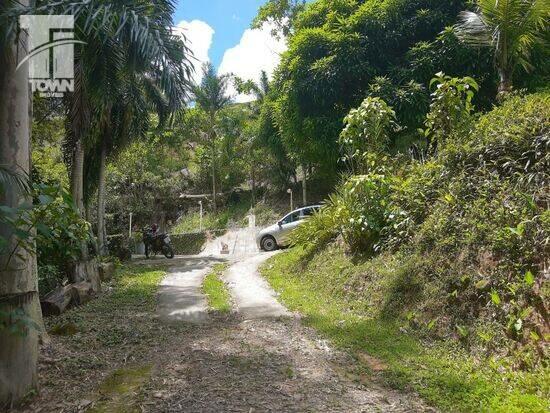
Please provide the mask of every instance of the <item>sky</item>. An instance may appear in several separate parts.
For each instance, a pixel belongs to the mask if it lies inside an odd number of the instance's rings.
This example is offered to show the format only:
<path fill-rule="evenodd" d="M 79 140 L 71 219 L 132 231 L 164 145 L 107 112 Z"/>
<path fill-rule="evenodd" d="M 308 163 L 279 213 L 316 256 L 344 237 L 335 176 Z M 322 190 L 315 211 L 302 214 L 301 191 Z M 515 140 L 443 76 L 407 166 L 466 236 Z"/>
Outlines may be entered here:
<path fill-rule="evenodd" d="M 175 23 L 185 34 L 189 41 L 196 58 L 201 62 L 211 61 L 221 74 L 226 73 L 231 73 L 246 80 L 258 80 L 262 69 L 267 71 L 270 76 L 280 60 L 280 54 L 287 48 L 284 40 L 274 38 L 271 34 L 271 29 L 267 24 L 261 29 L 254 30 L 250 29 L 251 22 L 256 15 L 259 7 L 267 0 L 180 0 L 174 18 Z M 251 96 L 238 95 L 232 86 L 230 93 L 235 96 L 235 100 L 239 102 L 250 101 Z M 200 82 L 200 63 L 196 65 L 198 69 L 194 79 Z"/>

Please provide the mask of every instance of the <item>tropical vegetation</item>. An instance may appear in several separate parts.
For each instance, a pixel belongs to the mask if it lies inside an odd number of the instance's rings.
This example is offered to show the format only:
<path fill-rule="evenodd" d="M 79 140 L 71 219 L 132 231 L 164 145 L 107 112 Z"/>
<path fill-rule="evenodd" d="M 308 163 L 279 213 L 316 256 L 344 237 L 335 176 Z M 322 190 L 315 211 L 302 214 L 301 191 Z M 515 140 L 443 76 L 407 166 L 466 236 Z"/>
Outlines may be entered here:
<path fill-rule="evenodd" d="M 544 411 L 548 408 L 548 275 L 550 235 L 549 195 L 550 75 L 548 44 L 550 9 L 546 0 L 267 0 L 251 25 L 260 29 L 266 24 L 289 45 L 271 79 L 264 71 L 256 81 L 218 73 L 212 63 L 199 67 L 189 48 L 189 40 L 172 26 L 176 0 L 81 0 L 40 1 L 8 0 L 0 4 L 0 217 L 0 406 L 18 404 L 37 387 L 38 342 L 45 332 L 39 300 L 66 285 L 89 282 L 98 288 L 96 266 L 138 243 L 142 227 L 155 221 L 165 230 L 181 233 L 245 226 L 246 217 L 254 211 L 258 225 L 271 223 L 289 209 L 289 194 L 303 193 L 293 206 L 322 202 L 324 206 L 291 236 L 295 248 L 272 259 L 263 272 L 291 308 L 304 312 L 308 323 L 340 345 L 358 352 L 366 350 L 388 363 L 386 381 L 401 388 L 407 382 L 427 400 L 445 410 Z M 29 14 L 74 14 L 76 38 L 87 45 L 75 45 L 75 90 L 59 99 L 30 94 L 27 66 L 15 70 L 27 46 L 27 34 L 18 27 L 18 16 Z M 146 271 L 135 279 L 126 272 L 117 281 L 114 302 L 138 306 L 142 292 L 149 307 L 162 273 Z M 204 285 L 213 308 L 227 313 L 232 305 L 218 267 Z M 254 99 L 248 103 L 235 103 L 231 88 Z M 471 377 L 473 385 L 465 390 L 457 384 Z"/>

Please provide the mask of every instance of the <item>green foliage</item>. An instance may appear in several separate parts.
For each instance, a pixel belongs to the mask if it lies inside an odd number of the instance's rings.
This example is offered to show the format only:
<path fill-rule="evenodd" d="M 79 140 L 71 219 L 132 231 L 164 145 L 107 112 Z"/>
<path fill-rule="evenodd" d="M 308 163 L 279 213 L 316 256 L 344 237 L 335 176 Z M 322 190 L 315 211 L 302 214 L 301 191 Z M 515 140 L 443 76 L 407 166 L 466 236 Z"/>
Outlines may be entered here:
<path fill-rule="evenodd" d="M 292 241 L 296 243 L 319 247 L 338 234 L 353 252 L 372 254 L 379 248 L 380 235 L 386 224 L 386 213 L 389 200 L 391 183 L 388 176 L 381 173 L 380 171 L 362 175 L 353 176 L 345 182 L 332 194 L 324 207 L 308 221 L 296 229 L 292 236 Z M 383 162 L 383 157 L 378 161 Z"/>
<path fill-rule="evenodd" d="M 425 126 L 423 133 L 427 141 L 428 154 L 434 154 L 437 150 L 438 145 L 451 137 L 452 134 L 468 125 L 471 113 L 474 108 L 472 102 L 474 96 L 474 92 L 479 90 L 478 84 L 471 77 L 457 78 L 453 78 L 440 72 L 430 81 L 430 88 L 434 88 L 431 98 L 430 110 L 426 117 Z"/>
<path fill-rule="evenodd" d="M 207 63 L 202 67 L 203 75 L 200 85 L 195 86 L 193 92 L 197 105 L 208 114 L 211 116 L 214 115 L 229 104 L 232 98 L 227 93 L 227 89 L 229 85 L 230 76 L 226 75 L 217 75 L 214 67 L 211 63 Z"/>
<path fill-rule="evenodd" d="M 386 219 L 386 208 L 389 201 L 390 185 L 387 176 L 375 173 L 365 175 L 353 176 L 329 198 L 334 215 L 334 220 L 338 231 L 352 251 L 372 253 L 379 248 L 378 243 L 381 232 L 385 225 Z"/>
<path fill-rule="evenodd" d="M 494 102 L 497 86 L 497 75 L 494 66 L 494 57 L 491 50 L 486 48 L 478 49 L 462 42 L 457 37 L 453 27 L 448 26 L 431 41 L 420 41 L 407 52 L 407 59 L 410 63 L 408 67 L 402 69 L 402 77 L 411 78 L 423 85 L 428 84 L 433 77 L 434 73 L 442 72 L 454 77 L 462 78 L 468 76 L 475 78 L 481 88 L 475 97 L 475 105 L 482 110 L 489 110 Z M 422 114 L 416 125 L 421 124 L 424 120 L 423 115 L 428 112 L 427 99 L 426 106 L 422 106 Z M 387 101 L 397 110 L 399 116 L 400 109 L 391 100 Z M 522 81 L 520 85 L 526 85 Z"/>
<path fill-rule="evenodd" d="M 388 138 L 394 138 L 387 141 L 387 146 L 391 147 L 399 143 L 398 132 L 410 133 L 409 128 L 414 132 L 414 127 L 422 122 L 428 109 L 428 98 L 425 87 L 421 84 L 411 80 L 404 84 L 394 83 L 388 76 L 377 76 L 369 86 L 369 95 L 378 97 L 384 100 L 396 112 L 397 124 L 401 127 L 395 127 L 389 130 Z"/>
<path fill-rule="evenodd" d="M 322 206 L 321 210 L 315 213 L 310 217 L 294 231 L 291 233 L 291 240 L 293 244 L 299 245 L 304 247 L 310 251 L 314 252 L 336 238 L 339 235 L 333 214 L 333 204 L 329 203 Z"/>
<path fill-rule="evenodd" d="M 31 253 L 36 253 L 38 247 L 38 258 L 39 264 L 54 263 L 58 265 L 63 265 L 76 256 L 80 243 L 89 239 L 89 225 L 80 217 L 71 197 L 65 189 L 58 185 L 34 184 L 30 194 L 34 199 L 33 203 L 23 204 L 15 209 L 3 205 L 0 209 L 0 222 L 11 230 L 14 238 L 12 242 L 5 240 L 2 252 L 8 256 L 7 268 L 11 264 L 11 260 L 18 254 L 21 249 Z"/>
<path fill-rule="evenodd" d="M 59 116 L 50 117 L 49 108 L 43 108 L 43 103 L 35 98 L 33 111 L 36 117 L 40 117 L 42 121 L 34 121 L 32 133 L 32 171 L 31 175 L 34 182 L 39 182 L 47 184 L 60 184 L 67 189 L 69 180 L 66 164 L 65 166 L 62 146 L 64 135 L 63 117 Z"/>
<path fill-rule="evenodd" d="M 548 91 L 524 97 L 512 96 L 500 107 L 481 117 L 474 123 L 467 119 L 468 127 L 454 128 L 451 139 L 442 139 L 437 155 L 426 162 L 395 163 L 382 173 L 354 177 L 334 193 L 323 210 L 297 230 L 294 241 L 305 246 L 318 248 L 339 234 L 355 256 L 379 251 L 390 251 L 372 264 L 390 268 L 391 285 L 381 284 L 386 291 L 387 300 L 377 304 L 394 316 L 406 319 L 409 310 L 414 312 L 413 324 L 431 335 L 455 335 L 460 342 L 470 348 L 492 352 L 498 347 L 518 348 L 511 357 L 516 367 L 531 369 L 541 363 L 544 311 L 542 304 L 548 299 L 548 290 L 541 287 L 545 263 L 540 251 L 546 251 L 548 243 L 547 187 L 549 166 L 548 147 L 550 124 L 550 103 Z M 441 106 L 455 112 L 455 124 L 470 116 L 471 105 L 465 83 L 459 92 L 453 86 L 438 100 L 454 102 Z M 456 79 L 441 79 L 456 86 Z M 441 126 L 434 126 L 436 133 L 440 133 Z"/>
<path fill-rule="evenodd" d="M 294 29 L 289 38 L 289 49 L 284 55 L 275 77 L 272 97 L 270 101 L 273 122 L 277 128 L 270 131 L 272 141 L 280 141 L 288 155 L 298 164 L 312 165 L 314 172 L 322 176 L 333 173 L 337 167 L 337 138 L 341 130 L 341 120 L 353 107 L 357 107 L 366 96 L 379 96 L 396 108 L 404 108 L 402 118 L 409 131 L 402 134 L 390 133 L 392 149 L 401 138 L 408 140 L 412 139 L 410 131 L 415 131 L 424 117 L 418 110 L 426 107 L 426 92 L 417 83 L 429 81 L 410 72 L 408 52 L 422 42 L 432 42 L 444 28 L 455 20 L 457 14 L 464 6 L 464 2 L 416 1 L 393 0 L 389 1 L 346 1 L 319 0 L 308 4 L 296 16 L 293 22 Z M 474 61 L 476 56 L 472 55 L 452 62 L 462 69 Z M 391 83 L 391 89 L 399 93 L 387 93 L 389 88 L 378 88 L 381 77 L 386 77 Z"/>
<path fill-rule="evenodd" d="M 252 28 L 260 29 L 266 23 L 273 25 L 272 32 L 275 35 L 279 35 L 288 36 L 291 32 L 293 21 L 298 12 L 299 12 L 304 8 L 305 0 L 268 0 L 265 5 L 260 6 L 258 13 L 252 24 Z"/>
<path fill-rule="evenodd" d="M 388 150 L 389 144 L 389 134 L 392 129 L 396 129 L 395 116 L 395 112 L 381 99 L 377 97 L 367 97 L 357 109 L 352 109 L 344 119 L 345 126 L 340 135 L 339 140 L 344 154 L 343 161 L 347 162 L 350 167 L 350 172 L 354 174 L 361 173 L 366 173 L 369 169 L 367 159 L 370 154 L 381 154 Z"/>
<path fill-rule="evenodd" d="M 184 143 L 184 138 L 180 135 L 170 136 L 171 143 L 163 136 L 159 136 L 155 134 L 145 140 L 132 143 L 118 155 L 117 161 L 109 164 L 107 168 L 107 214 L 108 230 L 110 234 L 128 232 L 128 213 L 133 212 L 133 220 L 135 224 L 140 225 L 150 224 L 156 211 L 160 209 L 166 211 L 173 211 L 177 210 L 179 196 L 190 188 L 193 182 L 190 169 L 182 166 L 191 164 L 191 153 Z M 175 220 L 176 215 L 167 215 L 167 219 Z"/>

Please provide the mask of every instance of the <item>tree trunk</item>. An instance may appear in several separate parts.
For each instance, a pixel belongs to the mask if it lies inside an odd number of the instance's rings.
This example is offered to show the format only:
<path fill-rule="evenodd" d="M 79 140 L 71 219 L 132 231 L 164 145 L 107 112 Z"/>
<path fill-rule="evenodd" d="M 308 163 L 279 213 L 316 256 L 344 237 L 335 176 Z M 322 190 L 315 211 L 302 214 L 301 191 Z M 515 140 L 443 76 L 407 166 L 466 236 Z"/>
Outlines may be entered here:
<path fill-rule="evenodd" d="M 71 194 L 81 217 L 85 219 L 84 192 L 84 184 L 83 180 L 84 172 L 84 148 L 81 138 L 76 143 L 73 152 L 73 156 L 71 168 Z M 81 259 L 85 261 L 88 260 L 88 251 L 87 244 L 85 241 L 81 243 Z M 72 282 L 78 282 L 84 280 L 78 279 L 73 279 Z"/>
<path fill-rule="evenodd" d="M 83 182 L 84 156 L 84 150 L 82 141 L 80 138 L 76 143 L 73 152 L 71 170 L 71 194 L 81 217 L 85 217 L 84 203 Z"/>
<path fill-rule="evenodd" d="M 303 206 L 306 206 L 307 204 L 307 169 L 305 165 L 302 165 L 303 176 L 302 185 L 303 202 Z"/>
<path fill-rule="evenodd" d="M 509 70 L 502 68 L 498 68 L 499 79 L 499 83 L 498 87 L 497 96 L 499 99 L 503 97 L 507 94 L 512 91 L 512 76 Z"/>
<path fill-rule="evenodd" d="M 216 178 L 216 169 L 215 164 L 213 159 L 212 162 L 212 185 L 213 205 L 213 210 L 215 215 L 217 212 L 217 197 Z"/>
<path fill-rule="evenodd" d="M 28 78 L 28 65 L 24 64 L 20 69 L 16 71 L 17 57 L 26 55 L 27 37 L 22 31 L 17 40 L 4 45 L 0 57 L 0 163 L 13 173 L 29 175 L 30 171 L 30 124 L 32 117 L 32 98 L 30 94 Z M 32 327 L 27 329 L 22 336 L 10 334 L 6 329 L 0 329 L 0 408 L 16 404 L 37 385 L 38 330 Z M 38 293 L 37 276 L 34 270 L 36 263 L 36 256 L 22 249 L 18 249 L 10 261 L 7 255 L 0 255 L 0 311 L 11 313 L 16 310 L 21 311 L 38 325 L 42 325 Z M 28 195 L 15 186 L 6 185 L 0 196 L 0 204 L 15 208 L 28 200 Z M 17 240 L 14 235 L 6 225 L 1 225 L 0 236 L 9 240 L 8 247 L 15 248 Z M 28 5 L 28 1 L 20 1 L 23 6 Z"/>
<path fill-rule="evenodd" d="M 98 192 L 97 232 L 98 246 L 98 252 L 101 257 L 107 254 L 105 232 L 106 234 L 105 225 L 105 183 L 106 161 L 106 144 L 103 139 L 100 157 Z"/>
<path fill-rule="evenodd" d="M 215 215 L 217 212 L 217 199 L 216 176 L 216 149 L 214 124 L 215 118 L 214 116 L 211 116 L 211 129 L 210 134 L 211 154 L 212 160 L 211 158 L 212 168 L 212 185 L 213 205 L 213 209 Z"/>

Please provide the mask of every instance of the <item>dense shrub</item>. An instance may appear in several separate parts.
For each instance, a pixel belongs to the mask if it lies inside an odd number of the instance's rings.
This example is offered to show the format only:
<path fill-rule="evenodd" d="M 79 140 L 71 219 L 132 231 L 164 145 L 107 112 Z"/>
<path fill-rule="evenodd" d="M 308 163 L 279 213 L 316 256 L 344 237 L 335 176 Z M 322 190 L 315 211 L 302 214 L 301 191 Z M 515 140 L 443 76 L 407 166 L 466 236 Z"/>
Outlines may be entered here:
<path fill-rule="evenodd" d="M 297 243 L 319 246 L 340 234 L 351 252 L 371 254 L 376 250 L 386 251 L 369 265 L 369 271 L 378 271 L 385 276 L 370 278 L 385 291 L 376 306 L 381 309 L 380 315 L 399 315 L 408 322 L 440 336 L 456 337 L 465 344 L 487 349 L 501 348 L 507 341 L 520 367 L 528 367 L 545 358 L 544 341 L 548 339 L 548 301 L 547 270 L 550 253 L 549 175 L 550 171 L 550 92 L 542 92 L 527 96 L 514 96 L 449 139 L 440 140 L 437 155 L 424 162 L 412 161 L 404 166 L 396 165 L 384 173 L 353 177 L 338 189 L 321 212 L 300 228 L 295 237 Z M 373 297 L 364 297 L 368 303 Z"/>
<path fill-rule="evenodd" d="M 387 212 L 390 190 L 390 181 L 387 175 L 376 173 L 371 173 L 366 175 L 359 175 L 351 177 L 338 187 L 335 193 L 331 195 L 323 208 L 309 220 L 297 229 L 292 235 L 292 242 L 300 244 L 306 244 L 313 247 L 318 247 L 337 236 L 341 236 L 350 250 L 357 253 L 362 252 L 372 255 L 379 247 L 380 235 L 386 224 Z"/>

